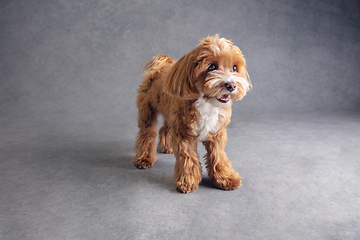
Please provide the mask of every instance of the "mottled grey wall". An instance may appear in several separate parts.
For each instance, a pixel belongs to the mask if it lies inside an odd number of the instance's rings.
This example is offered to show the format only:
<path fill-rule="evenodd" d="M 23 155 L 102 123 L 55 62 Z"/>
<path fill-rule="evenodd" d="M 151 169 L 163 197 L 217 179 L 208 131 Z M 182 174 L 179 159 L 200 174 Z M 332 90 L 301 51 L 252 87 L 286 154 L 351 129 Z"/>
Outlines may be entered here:
<path fill-rule="evenodd" d="M 116 118 L 125 123 L 133 123 L 136 116 L 135 98 L 137 88 L 141 81 L 141 65 L 154 55 L 161 52 L 177 59 L 196 46 L 198 39 L 218 33 L 222 36 L 230 39 L 241 48 L 247 60 L 248 68 L 254 87 L 243 101 L 234 105 L 235 113 L 241 112 L 247 114 L 253 113 L 290 111 L 360 109 L 360 1 L 298 1 L 294 0 L 278 1 L 253 0 L 239 1 L 152 1 L 80 0 L 76 1 L 22 0 L 1 0 L 0 5 L 0 82 L 0 109 L 2 113 L 25 112 L 50 116 L 66 116 L 105 121 Z"/>

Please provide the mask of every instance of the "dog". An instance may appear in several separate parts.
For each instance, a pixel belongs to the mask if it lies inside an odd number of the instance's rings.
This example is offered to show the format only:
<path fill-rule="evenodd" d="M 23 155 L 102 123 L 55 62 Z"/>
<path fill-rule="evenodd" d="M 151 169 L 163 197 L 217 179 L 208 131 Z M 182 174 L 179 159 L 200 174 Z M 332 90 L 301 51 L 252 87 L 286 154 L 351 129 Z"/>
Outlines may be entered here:
<path fill-rule="evenodd" d="M 215 187 L 225 190 L 234 190 L 241 186 L 241 177 L 234 169 L 224 150 L 227 140 L 226 126 L 230 123 L 232 101 L 242 100 L 252 86 L 249 75 L 246 69 L 246 62 L 240 49 L 229 40 L 215 35 L 200 40 L 197 47 L 176 61 L 166 55 L 160 54 L 153 57 L 151 61 L 146 63 L 143 75 L 143 81 L 138 91 L 137 101 L 138 113 L 138 124 L 139 130 L 135 146 L 136 153 L 133 159 L 134 165 L 141 170 L 152 167 L 156 160 L 156 150 L 165 153 L 174 153 L 176 159 L 174 175 L 177 190 L 182 193 L 192 192 L 197 189 L 202 178 L 202 170 L 197 151 L 197 145 L 198 141 L 202 142 L 207 152 L 205 156 L 208 175 Z M 157 117 L 159 113 L 163 116 L 164 122 L 159 131 L 159 142 L 157 146 L 156 139 L 158 135 L 157 126 Z"/>

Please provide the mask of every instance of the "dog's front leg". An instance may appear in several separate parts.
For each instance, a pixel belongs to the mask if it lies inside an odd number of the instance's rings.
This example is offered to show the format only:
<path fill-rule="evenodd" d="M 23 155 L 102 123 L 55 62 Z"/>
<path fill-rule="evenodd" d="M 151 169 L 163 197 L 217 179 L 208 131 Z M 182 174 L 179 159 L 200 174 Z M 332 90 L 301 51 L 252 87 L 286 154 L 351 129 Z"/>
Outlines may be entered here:
<path fill-rule="evenodd" d="M 174 133 L 171 137 L 174 153 L 176 157 L 175 169 L 174 178 L 176 182 L 176 188 L 179 192 L 186 193 L 195 191 L 198 187 L 201 180 L 202 171 L 201 166 L 198 159 L 197 148 L 197 138 L 188 135 L 182 136 L 178 134 Z"/>
<path fill-rule="evenodd" d="M 236 189 L 241 186 L 241 178 L 238 174 L 233 168 L 232 164 L 228 159 L 224 149 L 227 141 L 227 136 L 225 128 L 220 130 L 215 134 L 209 136 L 209 140 L 203 142 L 204 145 L 207 151 L 206 158 L 206 165 L 208 172 L 209 177 L 215 186 L 221 189 L 226 190 L 232 190 Z"/>

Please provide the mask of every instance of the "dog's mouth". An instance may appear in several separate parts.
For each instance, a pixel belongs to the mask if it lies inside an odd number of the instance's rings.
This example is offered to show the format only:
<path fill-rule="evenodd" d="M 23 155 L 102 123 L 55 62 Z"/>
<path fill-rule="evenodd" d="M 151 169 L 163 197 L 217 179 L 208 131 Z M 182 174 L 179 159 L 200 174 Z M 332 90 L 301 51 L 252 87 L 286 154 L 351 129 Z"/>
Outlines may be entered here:
<path fill-rule="evenodd" d="M 226 94 L 222 95 L 220 98 L 216 98 L 219 102 L 224 103 L 225 103 L 229 102 L 230 98 L 230 95 Z"/>

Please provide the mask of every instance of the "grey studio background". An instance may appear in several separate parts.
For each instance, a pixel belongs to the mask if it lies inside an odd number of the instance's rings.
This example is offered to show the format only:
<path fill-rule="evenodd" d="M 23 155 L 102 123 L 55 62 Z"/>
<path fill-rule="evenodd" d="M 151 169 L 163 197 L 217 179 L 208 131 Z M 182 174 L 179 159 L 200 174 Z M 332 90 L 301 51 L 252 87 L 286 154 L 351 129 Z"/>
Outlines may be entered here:
<path fill-rule="evenodd" d="M 95 1 L 1 0 L 0 8 L 0 239 L 360 239 L 360 69 L 360 1 L 294 1 L 249 0 L 239 1 L 121 1 L 109 0 Z M 255 88 L 242 100 L 234 104 L 232 122 L 228 128 L 229 141 L 226 150 L 235 168 L 243 179 L 243 187 L 234 191 L 221 191 L 212 186 L 204 169 L 202 183 L 196 192 L 182 195 L 175 190 L 173 178 L 174 155 L 158 154 L 158 160 L 152 169 L 140 171 L 132 165 L 133 145 L 137 131 L 137 112 L 135 101 L 138 87 L 141 82 L 142 64 L 160 52 L 177 59 L 195 47 L 199 39 L 217 33 L 231 40 L 241 48 L 247 60 L 249 73 Z M 203 147 L 199 143 L 199 154 L 204 155 Z"/>

